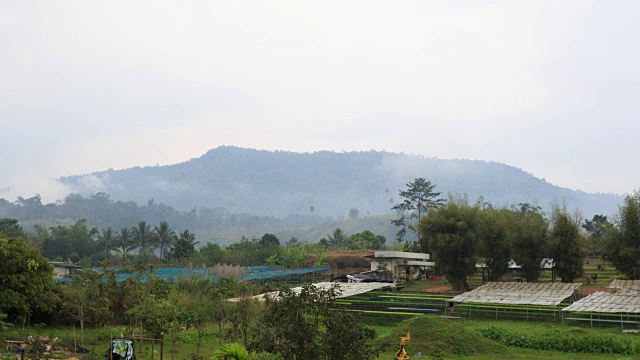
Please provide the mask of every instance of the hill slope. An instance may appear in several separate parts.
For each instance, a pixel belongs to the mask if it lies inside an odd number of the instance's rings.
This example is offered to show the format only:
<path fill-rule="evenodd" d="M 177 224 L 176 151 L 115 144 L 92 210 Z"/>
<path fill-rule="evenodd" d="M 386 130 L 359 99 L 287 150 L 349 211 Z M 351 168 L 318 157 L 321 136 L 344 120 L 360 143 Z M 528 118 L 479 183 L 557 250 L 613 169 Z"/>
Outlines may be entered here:
<path fill-rule="evenodd" d="M 298 153 L 283 151 L 264 151 L 225 146 L 212 149 L 199 158 L 172 165 L 97 172 L 89 175 L 65 177 L 59 181 L 72 187 L 75 193 L 90 195 L 99 191 L 110 194 L 114 200 L 133 201 L 144 204 L 152 199 L 184 211 L 197 207 L 224 208 L 233 213 L 245 212 L 258 215 L 283 216 L 290 214 L 309 214 L 312 206 L 315 214 L 340 218 L 347 215 L 352 208 L 358 209 L 361 214 L 389 214 L 394 201 L 398 200 L 398 190 L 405 189 L 407 183 L 418 177 L 429 179 L 445 197 L 448 192 L 468 195 L 472 200 L 482 196 L 485 200 L 498 204 L 510 204 L 522 202 L 536 203 L 546 209 L 552 201 L 565 199 L 570 208 L 578 208 L 589 218 L 594 214 L 614 214 L 622 197 L 609 194 L 591 194 L 559 187 L 539 179 L 520 169 L 500 163 L 471 160 L 447 160 L 403 154 L 376 151 L 339 153 L 324 151 L 309 153 Z"/>

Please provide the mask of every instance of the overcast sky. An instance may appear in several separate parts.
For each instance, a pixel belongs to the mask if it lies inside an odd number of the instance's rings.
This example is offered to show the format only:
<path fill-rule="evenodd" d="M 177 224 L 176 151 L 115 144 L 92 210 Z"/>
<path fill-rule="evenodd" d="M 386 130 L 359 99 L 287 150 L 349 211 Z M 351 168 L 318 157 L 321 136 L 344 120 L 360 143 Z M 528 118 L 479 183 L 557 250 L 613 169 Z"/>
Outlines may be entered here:
<path fill-rule="evenodd" d="M 10 200 L 41 194 L 46 202 L 64 198 L 66 192 L 49 179 L 104 170 L 187 161 L 221 145 L 302 152 L 322 150 L 383 150 L 450 159 L 457 158 L 496 161 L 519 167 L 556 185 L 589 192 L 628 193 L 639 187 L 640 79 L 640 1 L 328 1 L 27 1 L 0 0 L 0 197 Z"/>

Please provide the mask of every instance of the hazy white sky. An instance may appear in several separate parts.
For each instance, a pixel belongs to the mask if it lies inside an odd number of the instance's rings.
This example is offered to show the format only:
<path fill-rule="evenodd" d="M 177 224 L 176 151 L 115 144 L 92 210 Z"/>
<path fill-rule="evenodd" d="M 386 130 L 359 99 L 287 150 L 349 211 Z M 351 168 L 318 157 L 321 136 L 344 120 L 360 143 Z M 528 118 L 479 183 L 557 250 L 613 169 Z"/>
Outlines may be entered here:
<path fill-rule="evenodd" d="M 0 197 L 10 200 L 40 193 L 45 201 L 54 201 L 67 195 L 49 179 L 97 171 L 186 161 L 222 144 L 267 150 L 314 151 L 384 150 L 444 158 L 461 158 L 497 161 L 519 167 L 556 185 L 591 192 L 627 193 L 639 187 L 640 65 L 640 1 L 328 1 L 23 1 L 0 0 Z"/>

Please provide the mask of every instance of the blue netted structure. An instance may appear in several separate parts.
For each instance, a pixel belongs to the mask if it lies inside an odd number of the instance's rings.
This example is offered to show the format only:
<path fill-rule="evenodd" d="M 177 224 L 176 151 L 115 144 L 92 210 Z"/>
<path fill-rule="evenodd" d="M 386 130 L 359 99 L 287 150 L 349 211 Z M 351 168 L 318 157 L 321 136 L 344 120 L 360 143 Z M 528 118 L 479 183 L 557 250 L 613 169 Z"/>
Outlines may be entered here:
<path fill-rule="evenodd" d="M 182 279 L 209 279 L 213 281 L 222 277 L 232 277 L 242 282 L 247 282 L 260 284 L 273 283 L 283 283 L 287 284 L 321 280 L 326 277 L 325 272 L 332 268 L 328 266 L 305 268 L 288 269 L 277 266 L 253 266 L 245 267 L 225 265 L 210 267 L 159 268 L 150 271 L 146 270 L 141 272 L 123 272 L 119 269 L 114 269 L 117 281 L 121 282 L 131 278 L 138 277 L 141 282 L 146 282 L 149 278 L 160 279 L 170 282 L 176 282 Z M 101 268 L 94 268 L 93 270 L 100 272 L 106 270 Z"/>

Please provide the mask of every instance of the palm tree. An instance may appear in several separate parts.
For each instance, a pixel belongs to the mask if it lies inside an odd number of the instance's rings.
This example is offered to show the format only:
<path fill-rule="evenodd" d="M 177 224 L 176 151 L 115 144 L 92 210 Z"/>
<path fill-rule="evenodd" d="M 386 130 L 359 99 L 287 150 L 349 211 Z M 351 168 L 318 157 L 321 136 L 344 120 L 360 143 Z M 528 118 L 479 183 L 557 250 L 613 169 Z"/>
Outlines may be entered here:
<path fill-rule="evenodd" d="M 139 248 L 139 254 L 144 258 L 146 258 L 147 251 L 150 249 L 154 237 L 154 233 L 152 232 L 151 227 L 145 220 L 139 220 L 137 227 L 132 227 L 131 232 L 132 237 L 135 247 Z"/>
<path fill-rule="evenodd" d="M 346 235 L 344 231 L 340 228 L 335 228 L 337 229 L 334 229 L 333 235 L 327 235 L 329 244 L 334 247 L 338 247 L 338 248 L 342 247 L 343 244 L 346 238 Z"/>
<path fill-rule="evenodd" d="M 118 247 L 117 251 L 122 253 L 122 259 L 124 263 L 126 254 L 135 247 L 135 245 L 133 242 L 132 236 L 129 228 L 122 228 L 119 233 L 116 233 L 116 242 Z"/>
<path fill-rule="evenodd" d="M 112 250 L 119 251 L 116 246 L 117 246 L 116 239 L 117 234 L 113 231 L 111 227 L 106 228 L 108 229 L 102 229 L 98 237 L 97 242 L 101 248 L 105 250 L 107 260 L 111 251 Z"/>
<path fill-rule="evenodd" d="M 192 233 L 191 234 L 187 228 L 186 230 L 179 234 L 179 238 L 184 239 L 189 241 L 190 245 L 195 249 L 195 246 L 199 244 L 200 244 L 200 242 L 196 240 L 195 234 Z"/>
<path fill-rule="evenodd" d="M 175 232 L 169 225 L 167 221 L 161 221 L 159 226 L 154 226 L 155 241 L 155 245 L 160 248 L 160 259 L 164 258 L 163 257 L 163 253 L 165 248 L 170 248 L 173 244 L 177 238 Z"/>

